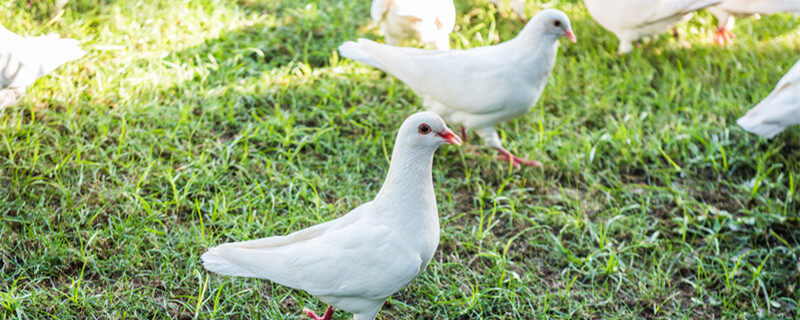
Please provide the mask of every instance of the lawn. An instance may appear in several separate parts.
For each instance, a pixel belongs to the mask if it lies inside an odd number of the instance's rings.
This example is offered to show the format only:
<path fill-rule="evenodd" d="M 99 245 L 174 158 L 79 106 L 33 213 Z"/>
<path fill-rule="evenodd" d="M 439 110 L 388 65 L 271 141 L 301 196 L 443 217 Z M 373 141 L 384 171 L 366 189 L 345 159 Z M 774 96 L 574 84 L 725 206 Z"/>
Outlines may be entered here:
<path fill-rule="evenodd" d="M 341 42 L 361 37 L 383 39 L 369 21 L 369 0 L 301 2 L 289 0 L 191 1 L 70 1 L 64 14 L 51 21 L 53 1 L 0 1 L 0 23 L 17 33 L 38 35 L 53 32 L 80 40 L 89 54 L 35 83 L 20 104 L 0 113 L 0 319 L 301 319 L 300 308 L 325 309 L 323 304 L 307 294 L 259 280 L 225 277 L 204 271 L 198 257 L 211 245 L 290 232 L 337 217 L 373 198 L 384 178 L 398 123 L 421 108 L 421 101 L 402 82 L 370 67 L 339 57 L 336 48 Z M 737 128 L 735 120 L 767 95 L 800 56 L 800 18 L 785 14 L 738 20 L 734 47 L 720 48 L 711 44 L 714 18 L 704 11 L 679 29 L 680 41 L 666 33 L 625 56 L 616 55 L 617 40 L 589 17 L 580 1 L 528 1 L 527 14 L 552 6 L 569 14 L 579 43 L 562 40 L 556 66 L 541 100 L 529 114 L 499 127 L 507 148 L 523 157 L 542 160 L 544 168 L 511 169 L 473 138 L 463 149 L 445 145 L 436 153 L 433 171 L 442 229 L 439 251 L 425 273 L 386 302 L 379 319 L 800 319 L 800 128 L 792 128 L 768 141 Z M 512 14 L 505 18 L 484 0 L 457 1 L 458 21 L 450 43 L 455 48 L 472 48 L 511 39 L 522 27 Z"/>

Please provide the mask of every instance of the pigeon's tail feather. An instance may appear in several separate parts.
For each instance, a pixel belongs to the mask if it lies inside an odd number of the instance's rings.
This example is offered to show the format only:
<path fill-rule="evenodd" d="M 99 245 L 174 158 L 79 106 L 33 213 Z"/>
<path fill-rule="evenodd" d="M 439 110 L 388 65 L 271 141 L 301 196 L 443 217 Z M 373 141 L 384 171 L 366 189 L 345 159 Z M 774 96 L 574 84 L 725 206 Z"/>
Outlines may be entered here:
<path fill-rule="evenodd" d="M 766 123 L 761 120 L 749 115 L 746 115 L 741 118 L 737 120 L 737 124 L 746 130 L 750 132 L 758 135 L 765 138 L 771 138 L 783 131 L 785 128 L 785 126 L 779 124 L 773 123 Z"/>
<path fill-rule="evenodd" d="M 256 277 L 257 275 L 250 271 L 226 259 L 223 251 L 228 248 L 221 246 L 210 249 L 201 256 L 204 268 L 212 272 L 224 275 L 243 277 Z"/>
<path fill-rule="evenodd" d="M 40 76 L 51 72 L 63 64 L 83 57 L 87 53 L 80 46 L 78 40 L 66 38 L 61 38 L 57 35 L 49 35 L 33 38 L 30 46 L 40 52 L 41 58 L 41 65 Z"/>
<path fill-rule="evenodd" d="M 347 41 L 340 45 L 338 49 L 341 55 L 350 59 L 356 61 L 378 68 L 382 68 L 381 67 L 380 63 L 367 52 L 363 49 L 362 44 L 351 41 Z"/>

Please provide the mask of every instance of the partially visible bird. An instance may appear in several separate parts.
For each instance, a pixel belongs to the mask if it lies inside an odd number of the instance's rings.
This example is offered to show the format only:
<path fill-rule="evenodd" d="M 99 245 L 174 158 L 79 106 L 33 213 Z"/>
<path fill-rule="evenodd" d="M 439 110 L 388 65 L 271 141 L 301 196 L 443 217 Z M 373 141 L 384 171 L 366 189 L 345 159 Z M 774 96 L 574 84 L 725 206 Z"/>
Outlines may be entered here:
<path fill-rule="evenodd" d="M 398 131 L 386 179 L 374 199 L 354 209 L 342 217 L 283 236 L 276 236 L 248 241 L 222 244 L 210 249 L 201 256 L 205 269 L 225 275 L 266 279 L 288 287 L 305 291 L 330 305 L 322 317 L 307 309 L 303 312 L 314 320 L 329 320 L 333 313 L 333 307 L 352 313 L 355 320 L 370 320 L 375 318 L 386 298 L 402 288 L 420 274 L 432 259 L 439 242 L 439 221 L 432 177 L 432 164 L 434 152 L 440 145 L 449 143 L 461 146 L 461 139 L 433 112 L 421 112 L 407 117 Z"/>
<path fill-rule="evenodd" d="M 756 106 L 747 112 L 746 115 L 737 120 L 737 124 L 746 130 L 765 138 L 771 138 L 778 134 L 791 125 L 800 124 L 800 61 L 798 61 L 790 70 L 778 83 L 775 89 L 763 100 Z"/>
<path fill-rule="evenodd" d="M 386 43 L 398 47 L 404 40 L 413 38 L 427 44 L 433 44 L 439 50 L 449 50 L 449 36 L 454 27 L 456 18 L 455 7 L 452 0 L 373 0 L 371 8 L 371 17 L 373 22 L 379 25 L 381 30 L 385 37 Z"/>
<path fill-rule="evenodd" d="M 51 72 L 64 63 L 81 58 L 86 52 L 80 48 L 78 40 L 61 38 L 57 35 L 50 35 L 34 37 L 23 37 L 11 32 L 0 24 L 0 110 L 6 107 L 17 103 L 26 91 L 27 87 L 31 85 L 39 78 Z"/>
<path fill-rule="evenodd" d="M 512 9 L 517 15 L 522 23 L 527 23 L 527 19 L 526 17 L 524 8 L 525 0 L 511 0 L 511 3 Z M 500 7 L 500 0 L 490 0 L 493 5 L 497 8 L 499 9 Z"/>
<path fill-rule="evenodd" d="M 392 47 L 364 39 L 345 42 L 339 48 L 340 53 L 344 56 L 380 69 L 400 79 L 422 97 L 426 108 L 439 114 L 449 123 L 456 123 L 476 130 L 488 145 L 496 149 L 503 155 L 498 157 L 507 160 L 517 167 L 521 164 L 540 166 L 539 162 L 516 157 L 503 147 L 495 128 L 496 124 L 521 116 L 531 109 L 540 98 L 555 63 L 558 47 L 558 39 L 564 36 L 575 42 L 569 18 L 562 12 L 554 9 L 539 11 L 514 39 L 495 45 L 463 50 L 440 51 Z"/>
<path fill-rule="evenodd" d="M 584 0 L 587 9 L 591 16 L 602 26 L 616 35 L 620 42 L 618 51 L 621 55 L 630 52 L 633 47 L 633 42 L 645 37 L 663 32 L 691 18 L 693 12 L 721 2 L 722 0 L 592 0 Z"/>
<path fill-rule="evenodd" d="M 728 44 L 732 44 L 732 32 L 735 22 L 735 16 L 747 16 L 757 14 L 772 14 L 782 12 L 788 12 L 796 14 L 800 14 L 800 0 L 726 0 L 719 4 L 708 8 L 708 10 L 718 19 L 718 27 L 714 35 L 713 39 L 718 45 L 723 46 Z"/>

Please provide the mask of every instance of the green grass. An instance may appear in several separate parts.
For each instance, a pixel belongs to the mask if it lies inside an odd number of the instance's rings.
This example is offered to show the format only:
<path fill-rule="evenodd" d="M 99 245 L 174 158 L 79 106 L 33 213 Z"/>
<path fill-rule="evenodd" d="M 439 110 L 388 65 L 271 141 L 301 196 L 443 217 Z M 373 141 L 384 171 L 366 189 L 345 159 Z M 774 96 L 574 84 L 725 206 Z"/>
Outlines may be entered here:
<path fill-rule="evenodd" d="M 263 281 L 219 276 L 203 271 L 198 255 L 218 243 L 282 234 L 337 217 L 374 196 L 384 176 L 397 124 L 420 108 L 420 100 L 399 81 L 372 68 L 339 58 L 335 50 L 339 43 L 359 37 L 381 38 L 368 21 L 369 1 L 167 1 L 104 1 L 72 0 L 63 16 L 49 24 L 53 3 L 39 0 L 29 10 L 23 1 L 0 1 L 0 22 L 17 33 L 56 33 L 81 40 L 90 54 L 37 82 L 19 105 L 0 112 L 0 318 L 5 319 L 188 319 L 299 319 L 301 307 L 324 308 L 314 297 Z M 623 57 L 615 55 L 617 40 L 592 21 L 579 1 L 553 1 L 546 4 L 564 10 L 571 18 L 579 43 L 563 40 L 557 63 L 541 101 L 528 115 L 500 126 L 507 147 L 519 155 L 544 161 L 543 169 L 510 170 L 483 147 L 476 153 L 446 145 L 435 155 L 434 173 L 442 227 L 441 243 L 434 261 L 418 279 L 387 301 L 380 319 L 798 319 L 800 315 L 800 129 L 794 128 L 768 141 L 738 129 L 734 121 L 767 94 L 800 56 L 800 18 L 785 14 L 740 20 L 735 30 L 736 45 L 727 49 L 710 46 L 714 20 L 706 11 L 678 29 L 691 50 L 666 34 Z M 455 48 L 475 47 L 509 39 L 522 28 L 515 19 L 504 19 L 484 0 L 457 1 L 458 21 L 451 42 Z M 536 1 L 528 1 L 529 15 L 547 6 Z"/>

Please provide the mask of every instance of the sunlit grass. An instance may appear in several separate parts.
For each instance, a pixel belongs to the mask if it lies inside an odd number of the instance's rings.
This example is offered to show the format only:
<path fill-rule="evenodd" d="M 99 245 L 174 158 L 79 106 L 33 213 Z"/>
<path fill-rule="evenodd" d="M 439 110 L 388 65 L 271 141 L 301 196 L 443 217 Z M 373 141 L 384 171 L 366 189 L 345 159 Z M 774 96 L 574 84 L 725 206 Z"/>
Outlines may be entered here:
<path fill-rule="evenodd" d="M 369 2 L 221 1 L 123 1 L 102 3 L 72 0 L 62 16 L 50 24 L 53 2 L 37 0 L 29 10 L 25 1 L 0 2 L 0 22 L 17 33 L 56 33 L 81 40 L 89 55 L 36 82 L 19 105 L 0 112 L 0 313 L 5 318 L 39 319 L 132 318 L 171 318 L 298 319 L 301 307 L 324 308 L 309 295 L 262 281 L 224 277 L 204 272 L 198 258 L 207 247 L 224 242 L 285 233 L 336 217 L 373 197 L 383 179 L 397 124 L 420 107 L 418 98 L 399 81 L 369 67 L 339 57 L 335 50 L 342 41 L 363 37 L 381 39 L 368 17 Z M 704 11 L 680 29 L 680 41 L 666 33 L 624 56 L 616 55 L 617 39 L 594 23 L 577 0 L 527 4 L 528 15 L 547 7 L 560 8 L 570 15 L 579 43 L 563 41 L 555 69 L 542 99 L 528 115 L 500 126 L 507 147 L 525 157 L 544 160 L 544 169 L 511 170 L 480 146 L 475 153 L 446 146 L 435 155 L 434 174 L 443 234 L 436 258 L 419 279 L 390 299 L 381 314 L 382 319 L 643 319 L 797 318 L 800 299 L 799 219 L 800 132 L 794 127 L 772 140 L 759 139 L 735 126 L 735 119 L 766 96 L 800 56 L 800 17 L 780 15 L 738 20 L 734 47 L 712 47 L 713 17 Z M 510 40 L 522 27 L 516 19 L 502 19 L 486 1 L 457 1 L 458 23 L 450 43 L 458 49 Z"/>

